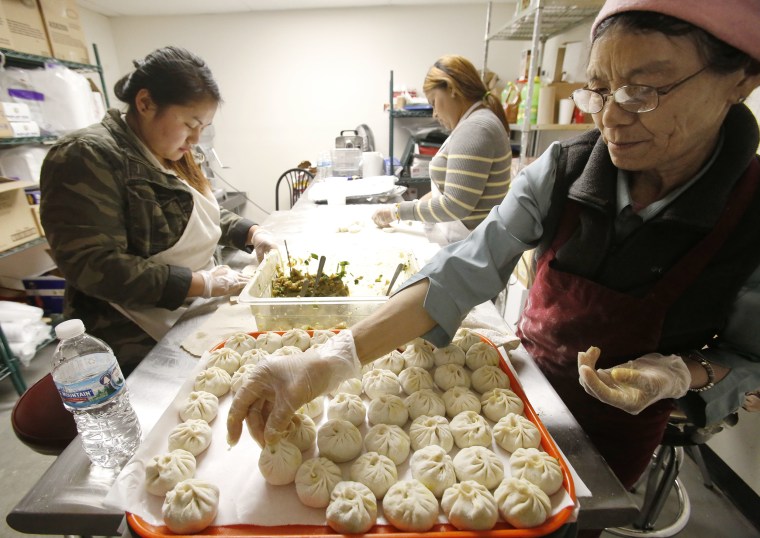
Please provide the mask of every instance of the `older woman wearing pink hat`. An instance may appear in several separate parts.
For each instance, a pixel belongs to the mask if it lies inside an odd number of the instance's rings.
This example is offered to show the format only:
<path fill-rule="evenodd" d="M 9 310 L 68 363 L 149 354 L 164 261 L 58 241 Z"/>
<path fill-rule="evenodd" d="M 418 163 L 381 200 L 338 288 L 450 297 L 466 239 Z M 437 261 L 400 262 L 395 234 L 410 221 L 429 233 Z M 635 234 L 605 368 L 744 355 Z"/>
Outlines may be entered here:
<path fill-rule="evenodd" d="M 278 437 L 293 410 L 354 373 L 357 368 L 419 335 L 440 347 L 449 343 L 468 310 L 500 292 L 524 250 L 534 248 L 535 281 L 519 324 L 519 338 L 625 486 L 631 486 L 647 466 L 676 402 L 683 404 L 696 422 L 716 422 L 740 407 L 746 394 L 760 385 L 760 182 L 758 122 L 743 102 L 760 83 L 760 12 L 755 1 L 609 0 L 594 23 L 586 86 L 572 95 L 577 107 L 593 116 L 597 129 L 572 140 L 556 143 L 515 178 L 506 199 L 464 240 L 445 248 L 374 315 L 303 357 L 261 363 L 235 397 L 228 423 L 231 440 L 238 438 L 244 417 L 257 440 Z"/>

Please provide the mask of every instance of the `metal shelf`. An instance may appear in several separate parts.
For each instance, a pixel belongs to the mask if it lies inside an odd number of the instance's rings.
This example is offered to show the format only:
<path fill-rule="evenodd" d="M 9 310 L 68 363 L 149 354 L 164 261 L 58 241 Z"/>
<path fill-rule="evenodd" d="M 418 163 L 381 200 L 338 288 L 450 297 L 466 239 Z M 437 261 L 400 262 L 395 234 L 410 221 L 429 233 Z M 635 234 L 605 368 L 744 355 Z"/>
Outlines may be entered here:
<path fill-rule="evenodd" d="M 390 110 L 390 116 L 394 118 L 427 118 L 432 117 L 433 113 L 432 107 L 431 109 L 413 110 Z"/>
<path fill-rule="evenodd" d="M 52 135 L 45 135 L 47 136 L 29 137 L 7 138 L 0 138 L 0 146 L 18 145 L 25 144 L 40 144 L 51 143 L 57 140 L 59 137 Z"/>
<path fill-rule="evenodd" d="M 497 31 L 487 35 L 486 40 L 532 40 L 536 16 L 541 8 L 541 20 L 540 34 L 543 41 L 562 33 L 580 24 L 593 17 L 598 13 L 601 6 L 567 5 L 545 5 L 540 8 L 535 6 L 524 11 L 515 17 Z"/>
<path fill-rule="evenodd" d="M 0 258 L 3 258 L 31 248 L 41 244 L 46 244 L 47 241 L 45 237 L 39 237 L 28 242 L 22 244 L 10 249 L 0 252 Z"/>
<path fill-rule="evenodd" d="M 8 63 L 9 61 L 15 65 L 23 67 L 37 67 L 42 66 L 49 62 L 55 62 L 66 66 L 74 70 L 81 71 L 102 72 L 100 65 L 87 64 L 58 59 L 50 57 L 30 54 L 4 48 L 0 48 L 0 53 L 2 56 L 0 59 L 0 64 Z"/>

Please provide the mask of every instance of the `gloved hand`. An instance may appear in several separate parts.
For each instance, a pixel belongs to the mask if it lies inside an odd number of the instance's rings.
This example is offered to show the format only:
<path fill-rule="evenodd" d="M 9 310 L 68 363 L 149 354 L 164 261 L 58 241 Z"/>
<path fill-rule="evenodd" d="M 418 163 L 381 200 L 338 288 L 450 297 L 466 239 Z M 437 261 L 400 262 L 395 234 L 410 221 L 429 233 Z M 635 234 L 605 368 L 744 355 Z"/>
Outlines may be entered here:
<path fill-rule="evenodd" d="M 749 392 L 745 394 L 745 398 L 741 408 L 749 412 L 760 412 L 760 391 L 755 391 L 753 392 Z"/>
<path fill-rule="evenodd" d="M 255 229 L 249 239 L 248 244 L 253 245 L 259 263 L 262 262 L 266 253 L 272 250 L 276 250 L 277 248 L 274 237 L 269 231 L 258 225 L 250 229 Z"/>
<path fill-rule="evenodd" d="M 385 205 L 380 207 L 373 213 L 372 218 L 373 222 L 380 228 L 385 228 L 389 226 L 393 221 L 397 220 L 396 205 Z"/>
<path fill-rule="evenodd" d="M 656 401 L 667 398 L 678 398 L 686 394 L 691 381 L 691 375 L 683 359 L 675 355 L 664 356 L 658 353 L 650 353 L 636 359 L 608 369 L 594 369 L 601 352 L 599 348 L 591 347 L 585 352 L 578 352 L 578 368 L 580 376 L 580 382 L 586 392 L 601 401 L 635 415 Z"/>
<path fill-rule="evenodd" d="M 219 265 L 210 270 L 199 271 L 198 274 L 203 278 L 204 284 L 204 289 L 201 296 L 205 298 L 225 296 L 241 291 L 251 278 L 236 271 L 225 265 Z"/>
<path fill-rule="evenodd" d="M 293 414 L 301 407 L 315 398 L 336 388 L 342 381 L 360 375 L 361 365 L 358 359 L 351 330 L 344 330 L 317 348 L 312 348 L 301 354 L 264 358 L 248 375 L 234 396 L 227 420 L 228 443 L 233 447 L 238 441 L 242 431 L 242 422 L 246 421 L 251 436 L 261 445 L 278 441 L 285 431 Z"/>

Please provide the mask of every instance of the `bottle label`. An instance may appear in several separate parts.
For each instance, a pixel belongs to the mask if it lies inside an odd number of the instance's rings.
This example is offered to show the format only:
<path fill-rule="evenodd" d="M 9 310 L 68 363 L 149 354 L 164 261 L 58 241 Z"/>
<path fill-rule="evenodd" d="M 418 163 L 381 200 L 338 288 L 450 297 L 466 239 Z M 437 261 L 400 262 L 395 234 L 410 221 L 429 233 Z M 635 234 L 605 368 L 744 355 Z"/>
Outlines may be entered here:
<path fill-rule="evenodd" d="M 64 403 L 68 406 L 73 408 L 82 409 L 105 402 L 115 396 L 123 389 L 125 382 L 117 362 L 107 371 L 101 374 L 90 377 L 72 384 L 60 384 L 56 382 L 57 389 Z"/>

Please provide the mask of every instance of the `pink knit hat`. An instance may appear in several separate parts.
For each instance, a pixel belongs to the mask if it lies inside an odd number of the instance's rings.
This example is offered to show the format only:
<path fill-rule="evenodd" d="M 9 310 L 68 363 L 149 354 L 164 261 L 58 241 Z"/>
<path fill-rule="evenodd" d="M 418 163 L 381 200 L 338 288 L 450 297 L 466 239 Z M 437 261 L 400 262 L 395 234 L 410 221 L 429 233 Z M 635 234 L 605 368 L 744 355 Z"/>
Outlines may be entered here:
<path fill-rule="evenodd" d="M 688 22 L 704 30 L 728 44 L 746 53 L 760 62 L 760 0 L 607 0 L 594 22 L 591 32 L 592 37 L 600 22 L 614 14 L 629 11 L 651 11 L 671 16 Z"/>

